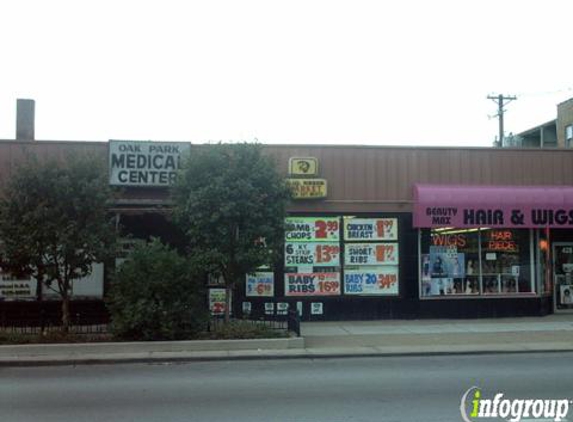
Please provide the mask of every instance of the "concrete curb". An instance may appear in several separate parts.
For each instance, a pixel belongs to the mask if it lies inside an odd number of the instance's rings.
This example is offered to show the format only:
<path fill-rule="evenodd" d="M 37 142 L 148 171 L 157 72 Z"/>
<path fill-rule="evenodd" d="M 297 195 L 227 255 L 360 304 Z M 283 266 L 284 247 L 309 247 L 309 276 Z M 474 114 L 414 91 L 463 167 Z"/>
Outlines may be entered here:
<path fill-rule="evenodd" d="M 61 354 L 92 354 L 103 353 L 107 354 L 120 353 L 148 353 L 171 352 L 202 352 L 236 350 L 256 350 L 260 349 L 271 350 L 299 349 L 304 348 L 304 337 L 294 337 L 292 338 L 238 340 L 200 340 L 178 341 L 136 342 L 115 342 L 81 343 L 28 344 L 18 345 L 0 345 L 0 359 L 7 355 L 18 355 L 41 356 Z"/>
<path fill-rule="evenodd" d="M 254 358 L 263 353 L 276 355 L 304 349 L 304 337 L 291 338 L 240 340 L 203 340 L 156 342 L 116 342 L 94 343 L 42 344 L 4 345 L 0 346 L 0 367 L 17 366 L 73 365 L 77 364 L 147 362 L 163 361 L 187 359 L 192 360 L 219 359 L 231 359 L 236 355 L 252 356 Z"/>
<path fill-rule="evenodd" d="M 201 352 L 152 352 L 72 355 L 32 356 L 22 356 L 0 357 L 0 367 L 70 366 L 80 365 L 135 364 L 172 364 L 194 362 L 221 361 L 270 360 L 295 359 L 329 359 L 352 358 L 409 357 L 425 357 L 448 356 L 518 354 L 553 353 L 562 353 L 573 352 L 573 347 L 570 343 L 549 345 L 545 344 L 524 344 L 507 346 L 493 345 L 485 345 L 477 347 L 466 346 L 462 347 L 456 346 L 441 349 L 434 347 L 383 348 L 327 349 L 307 349 L 301 348 L 265 350 L 236 350 Z"/>

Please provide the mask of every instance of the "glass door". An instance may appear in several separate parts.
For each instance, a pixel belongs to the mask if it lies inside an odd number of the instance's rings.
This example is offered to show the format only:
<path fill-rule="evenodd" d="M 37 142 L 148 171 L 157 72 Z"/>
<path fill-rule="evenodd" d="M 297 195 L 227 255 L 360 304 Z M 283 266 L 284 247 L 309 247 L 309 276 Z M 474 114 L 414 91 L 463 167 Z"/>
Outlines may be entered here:
<path fill-rule="evenodd" d="M 557 242 L 553 244 L 553 261 L 554 283 L 554 304 L 556 312 L 573 312 L 573 243 Z"/>

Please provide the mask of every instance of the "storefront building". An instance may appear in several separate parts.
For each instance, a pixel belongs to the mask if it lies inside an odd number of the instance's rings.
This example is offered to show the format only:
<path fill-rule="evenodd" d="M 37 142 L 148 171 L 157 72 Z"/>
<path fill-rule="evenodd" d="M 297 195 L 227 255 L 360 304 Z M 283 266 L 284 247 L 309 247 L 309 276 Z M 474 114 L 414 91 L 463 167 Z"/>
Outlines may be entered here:
<path fill-rule="evenodd" d="M 289 309 L 299 309 L 304 319 L 319 320 L 414 318 L 464 318 L 540 315 L 569 310 L 573 290 L 573 151 L 564 149 L 443 148 L 269 145 L 264 147 L 288 182 L 294 195 L 286 225 L 283 259 L 249 276 L 234 292 L 234 314 L 258 317 L 284 314 Z M 39 157 L 62 156 L 68 151 L 89 152 L 108 157 L 110 184 L 121 187 L 121 196 L 110 210 L 125 234 L 141 239 L 156 235 L 174 244 L 183 241 L 166 216 L 170 206 L 168 187 L 182 155 L 207 146 L 182 143 L 115 141 L 96 143 L 92 142 L 2 141 L 0 145 L 0 184 L 9 179 L 12 169 L 27 151 Z M 215 313 L 221 312 L 221 287 L 216 279 L 209 279 L 210 305 Z M 83 291 L 76 299 L 100 301 L 105 294 L 105 270 L 96 292 Z M 9 280 L 3 280 L 0 291 L 4 299 L 0 307 L 11 301 L 21 302 L 25 295 L 6 294 Z"/>

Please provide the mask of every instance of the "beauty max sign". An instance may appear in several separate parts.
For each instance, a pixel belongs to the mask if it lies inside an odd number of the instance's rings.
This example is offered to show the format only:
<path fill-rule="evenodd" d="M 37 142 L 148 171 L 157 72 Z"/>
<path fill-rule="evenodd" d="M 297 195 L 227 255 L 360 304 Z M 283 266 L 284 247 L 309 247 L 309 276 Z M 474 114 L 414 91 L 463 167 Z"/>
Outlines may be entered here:
<path fill-rule="evenodd" d="M 414 227 L 486 227 L 509 228 L 573 228 L 573 187 L 560 186 L 534 187 L 473 187 L 415 185 Z"/>

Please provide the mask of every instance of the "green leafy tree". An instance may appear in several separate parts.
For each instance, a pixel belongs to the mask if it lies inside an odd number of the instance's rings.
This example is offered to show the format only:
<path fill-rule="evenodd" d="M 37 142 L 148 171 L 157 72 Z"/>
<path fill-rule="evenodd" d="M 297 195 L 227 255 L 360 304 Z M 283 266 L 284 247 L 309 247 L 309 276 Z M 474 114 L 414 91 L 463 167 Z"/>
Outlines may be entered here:
<path fill-rule="evenodd" d="M 162 244 L 159 240 L 154 239 L 151 244 L 139 244 L 119 268 L 112 283 L 107 304 L 111 317 L 111 330 L 117 337 L 132 340 L 174 340 L 191 338 L 204 328 L 207 312 L 197 275 L 190 263 L 175 251 Z"/>
<path fill-rule="evenodd" d="M 184 166 L 172 192 L 174 201 L 174 220 L 188 237 L 191 256 L 202 267 L 212 274 L 224 278 L 227 294 L 225 320 L 229 320 L 231 292 L 236 284 L 244 279 L 246 274 L 254 272 L 259 266 L 272 263 L 283 243 L 284 219 L 290 193 L 283 180 L 277 172 L 275 163 L 263 153 L 261 145 L 244 143 L 236 144 L 225 144 L 221 143 L 194 148 Z"/>
<path fill-rule="evenodd" d="M 16 274 L 33 276 L 37 281 L 37 294 L 40 301 L 45 288 L 51 289 L 62 298 L 62 330 L 67 333 L 70 323 L 70 299 L 72 292 L 72 282 L 88 275 L 94 262 L 103 262 L 114 252 L 115 230 L 107 211 L 112 195 L 108 184 L 105 161 L 87 155 L 70 155 L 60 160 L 41 160 L 30 155 L 25 163 L 16 169 L 7 183 L 0 199 L 0 265 L 5 270 Z"/>

